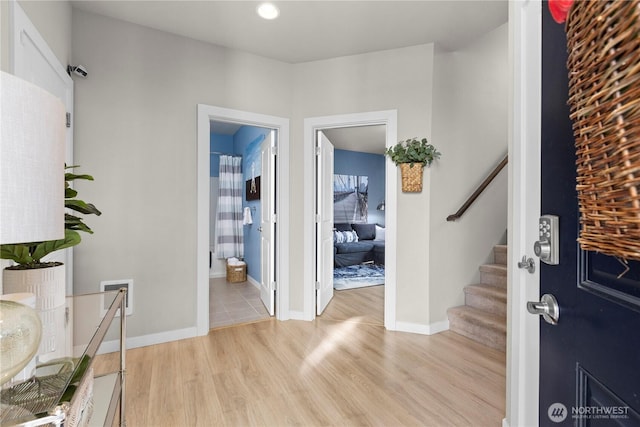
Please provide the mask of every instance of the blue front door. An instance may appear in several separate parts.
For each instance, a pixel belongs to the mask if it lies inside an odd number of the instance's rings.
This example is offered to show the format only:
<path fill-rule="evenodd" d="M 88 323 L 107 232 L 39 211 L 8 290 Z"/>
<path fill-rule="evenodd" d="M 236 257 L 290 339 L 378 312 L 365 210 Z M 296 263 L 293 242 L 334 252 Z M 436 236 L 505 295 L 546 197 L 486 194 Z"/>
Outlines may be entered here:
<path fill-rule="evenodd" d="M 575 184 L 575 149 L 571 122 L 569 118 L 568 95 L 567 51 L 565 27 L 552 21 L 545 1 L 542 12 L 542 127 L 541 214 L 551 214 L 560 217 L 560 265 L 540 265 L 541 294 L 551 294 L 556 297 L 560 310 L 559 320 L 556 326 L 540 321 L 540 425 L 562 425 L 640 426 L 640 263 L 636 261 L 629 262 L 630 270 L 619 279 L 618 275 L 625 269 L 617 259 L 592 252 L 582 252 L 577 244 L 579 215 Z"/>

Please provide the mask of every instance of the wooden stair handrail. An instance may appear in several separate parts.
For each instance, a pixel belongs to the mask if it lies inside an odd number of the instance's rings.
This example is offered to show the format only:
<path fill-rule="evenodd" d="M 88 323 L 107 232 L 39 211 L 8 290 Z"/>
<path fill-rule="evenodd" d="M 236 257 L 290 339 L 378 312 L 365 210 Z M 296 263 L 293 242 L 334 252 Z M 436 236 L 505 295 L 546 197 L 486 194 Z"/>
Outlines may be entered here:
<path fill-rule="evenodd" d="M 450 215 L 445 219 L 448 221 L 454 221 L 460 218 L 492 181 L 506 165 L 508 162 L 508 155 L 506 155 L 502 161 L 497 165 L 491 173 L 480 185 L 474 192 L 460 208 L 456 213 Z"/>

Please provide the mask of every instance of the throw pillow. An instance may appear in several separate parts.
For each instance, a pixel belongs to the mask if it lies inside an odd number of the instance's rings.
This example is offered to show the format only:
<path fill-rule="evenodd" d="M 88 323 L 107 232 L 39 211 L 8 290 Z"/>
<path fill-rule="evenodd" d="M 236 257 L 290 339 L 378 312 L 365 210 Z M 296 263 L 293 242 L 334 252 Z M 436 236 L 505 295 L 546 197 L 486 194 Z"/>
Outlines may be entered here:
<path fill-rule="evenodd" d="M 377 225 L 375 227 L 375 241 L 384 241 L 385 239 L 385 228 Z"/>
<path fill-rule="evenodd" d="M 347 243 L 358 242 L 358 236 L 356 232 L 354 231 L 334 231 L 334 243 Z"/>

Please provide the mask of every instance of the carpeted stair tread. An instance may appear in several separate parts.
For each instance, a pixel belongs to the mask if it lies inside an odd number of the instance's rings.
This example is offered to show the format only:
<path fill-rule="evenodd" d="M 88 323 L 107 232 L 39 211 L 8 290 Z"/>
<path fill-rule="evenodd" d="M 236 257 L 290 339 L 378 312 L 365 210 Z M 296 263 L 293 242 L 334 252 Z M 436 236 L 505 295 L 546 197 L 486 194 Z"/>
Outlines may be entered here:
<path fill-rule="evenodd" d="M 507 289 L 502 287 L 493 286 L 484 284 L 476 284 L 472 285 L 469 285 L 464 288 L 465 298 L 465 304 L 474 308 L 484 310 L 494 314 L 506 316 L 507 300 Z"/>
<path fill-rule="evenodd" d="M 507 275 L 508 249 L 506 245 L 494 245 L 493 250 L 494 263 L 479 266 L 480 278 L 480 283 L 468 285 L 464 289 L 465 305 L 447 309 L 450 330 L 485 345 L 502 351 L 506 351 Z"/>
<path fill-rule="evenodd" d="M 498 275 L 504 275 L 506 278 L 507 272 L 507 266 L 503 264 L 486 264 L 480 266 L 480 272 L 492 273 Z"/>
<path fill-rule="evenodd" d="M 484 284 L 506 288 L 507 286 L 507 266 L 500 264 L 486 264 L 479 267 L 480 275 L 480 282 Z"/>
<path fill-rule="evenodd" d="M 503 301 L 506 303 L 507 299 L 507 290 L 504 288 L 490 285 L 482 284 L 475 284 L 473 285 L 469 285 L 464 288 L 465 293 L 487 296 L 488 297 Z"/>
<path fill-rule="evenodd" d="M 502 351 L 506 351 L 506 317 L 489 313 L 469 306 L 461 306 L 451 308 L 447 311 L 450 323 L 450 330 L 485 345 Z"/>
<path fill-rule="evenodd" d="M 507 245 L 495 245 L 494 248 L 494 263 L 496 264 L 507 265 L 508 256 Z"/>
<path fill-rule="evenodd" d="M 460 306 L 456 307 L 453 307 L 448 310 L 449 314 L 452 314 L 460 319 L 471 322 L 477 325 L 481 325 L 488 328 L 506 333 L 506 317 L 497 315 L 468 306 Z"/>

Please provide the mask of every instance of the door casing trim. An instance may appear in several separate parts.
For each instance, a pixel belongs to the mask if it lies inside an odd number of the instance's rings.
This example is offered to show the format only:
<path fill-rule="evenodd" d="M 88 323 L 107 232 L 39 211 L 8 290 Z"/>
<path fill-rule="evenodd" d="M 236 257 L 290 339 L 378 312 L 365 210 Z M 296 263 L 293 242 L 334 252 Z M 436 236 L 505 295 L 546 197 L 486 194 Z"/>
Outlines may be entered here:
<path fill-rule="evenodd" d="M 535 426 L 539 424 L 539 318 L 527 313 L 526 302 L 539 300 L 540 281 L 539 268 L 532 275 L 516 265 L 523 255 L 533 256 L 533 244 L 537 239 L 537 223 L 540 213 L 541 91 L 541 67 L 542 61 L 541 38 L 541 13 L 545 13 L 540 1 L 517 0 L 509 3 L 509 52 L 511 72 L 510 113 L 509 121 L 508 210 L 508 279 L 506 413 L 503 426 Z"/>

